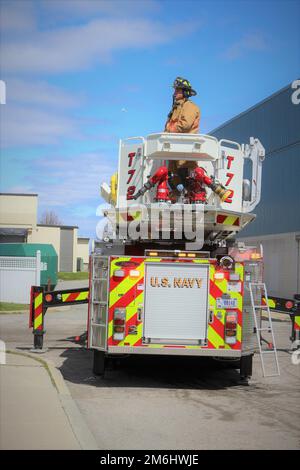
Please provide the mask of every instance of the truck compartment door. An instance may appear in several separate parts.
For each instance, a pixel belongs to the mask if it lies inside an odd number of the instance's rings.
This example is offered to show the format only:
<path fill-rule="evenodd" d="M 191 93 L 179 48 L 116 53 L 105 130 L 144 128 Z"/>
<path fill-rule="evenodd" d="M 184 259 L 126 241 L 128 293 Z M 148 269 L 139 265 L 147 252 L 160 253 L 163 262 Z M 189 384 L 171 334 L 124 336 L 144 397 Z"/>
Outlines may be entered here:
<path fill-rule="evenodd" d="M 161 263 L 146 263 L 145 268 L 144 324 L 143 336 L 146 343 L 204 344 L 207 338 L 208 308 L 209 264 Z"/>

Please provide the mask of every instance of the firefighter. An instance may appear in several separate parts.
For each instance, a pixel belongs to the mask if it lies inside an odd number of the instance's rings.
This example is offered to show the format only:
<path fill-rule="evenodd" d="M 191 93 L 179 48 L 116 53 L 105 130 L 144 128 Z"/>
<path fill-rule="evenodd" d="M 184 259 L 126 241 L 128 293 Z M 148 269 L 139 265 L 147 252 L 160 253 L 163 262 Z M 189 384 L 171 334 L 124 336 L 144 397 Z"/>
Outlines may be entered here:
<path fill-rule="evenodd" d="M 200 113 L 200 108 L 188 99 L 197 94 L 195 90 L 193 90 L 189 81 L 181 77 L 177 77 L 173 84 L 174 91 L 173 96 L 173 105 L 165 125 L 165 132 L 186 133 L 199 133 Z"/>
<path fill-rule="evenodd" d="M 165 125 L 165 132 L 174 133 L 190 133 L 194 134 L 199 133 L 200 114 L 200 110 L 198 106 L 188 99 L 197 94 L 193 89 L 189 81 L 181 77 L 177 77 L 173 84 L 174 91 L 173 98 L 173 105 Z M 174 194 L 179 195 L 178 191 L 175 189 L 178 185 L 185 186 L 186 180 L 189 170 L 193 170 L 198 166 L 196 161 L 172 160 L 169 163 L 168 169 L 173 176 L 171 186 L 174 190 Z"/>

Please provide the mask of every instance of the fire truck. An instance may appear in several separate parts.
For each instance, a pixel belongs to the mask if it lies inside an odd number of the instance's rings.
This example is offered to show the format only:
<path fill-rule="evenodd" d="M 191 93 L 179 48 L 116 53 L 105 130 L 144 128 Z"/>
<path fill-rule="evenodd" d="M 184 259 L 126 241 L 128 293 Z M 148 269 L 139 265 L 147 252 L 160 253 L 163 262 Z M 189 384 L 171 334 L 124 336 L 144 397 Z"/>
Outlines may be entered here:
<path fill-rule="evenodd" d="M 31 325 L 34 330 L 37 348 L 43 333 L 43 315 L 48 306 L 88 302 L 87 346 L 94 351 L 93 371 L 98 375 L 104 374 L 107 357 L 138 354 L 211 357 L 235 362 L 240 370 L 240 379 L 246 383 L 252 374 L 252 360 L 256 347 L 256 324 L 252 309 L 263 304 L 261 287 L 263 272 L 262 253 L 254 247 L 247 247 L 235 237 L 256 217 L 253 211 L 260 201 L 261 192 L 262 166 L 265 156 L 265 149 L 257 138 L 251 138 L 249 143 L 244 144 L 200 134 L 155 133 L 144 137 L 132 137 L 120 141 L 118 170 L 109 183 L 102 182 L 101 195 L 110 206 L 103 212 L 108 224 L 102 240 L 95 241 L 90 260 L 89 289 L 44 293 L 39 287 L 32 290 Z M 173 175 L 169 170 L 171 160 L 177 160 L 180 170 Z M 198 230 L 201 235 L 201 243 L 192 237 Z"/>

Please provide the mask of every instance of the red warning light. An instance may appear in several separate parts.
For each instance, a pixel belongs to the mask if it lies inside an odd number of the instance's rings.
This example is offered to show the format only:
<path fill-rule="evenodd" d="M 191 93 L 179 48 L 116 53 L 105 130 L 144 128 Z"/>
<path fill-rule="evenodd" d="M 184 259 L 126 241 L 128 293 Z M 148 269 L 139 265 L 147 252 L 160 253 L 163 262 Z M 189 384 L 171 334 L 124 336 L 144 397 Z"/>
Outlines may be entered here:
<path fill-rule="evenodd" d="M 294 304 L 292 301 L 288 301 L 285 303 L 285 307 L 288 309 L 289 309 L 293 308 Z"/>

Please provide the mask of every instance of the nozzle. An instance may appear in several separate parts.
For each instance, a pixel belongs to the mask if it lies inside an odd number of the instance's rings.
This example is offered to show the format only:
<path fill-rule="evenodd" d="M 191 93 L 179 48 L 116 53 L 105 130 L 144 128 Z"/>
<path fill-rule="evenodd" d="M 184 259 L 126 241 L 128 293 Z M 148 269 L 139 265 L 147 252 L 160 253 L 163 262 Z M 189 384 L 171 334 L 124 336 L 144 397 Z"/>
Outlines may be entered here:
<path fill-rule="evenodd" d="M 144 185 L 133 197 L 134 200 L 138 199 L 139 197 L 144 195 L 147 191 L 153 187 L 153 184 L 148 181 Z"/>
<path fill-rule="evenodd" d="M 218 195 L 222 202 L 226 200 L 227 198 L 231 193 L 231 191 L 227 189 L 222 185 L 219 183 L 214 183 L 210 186 L 212 190 L 212 191 Z"/>

